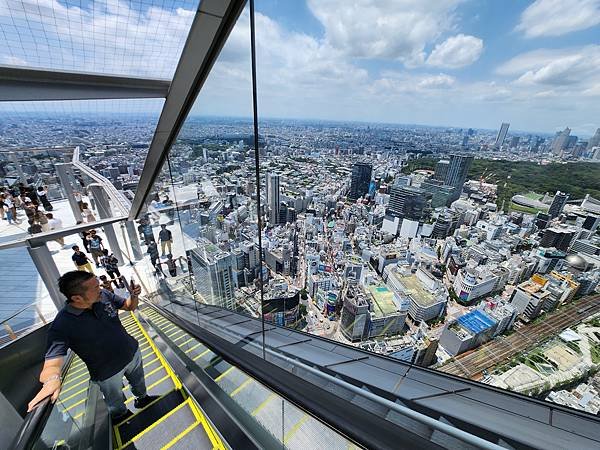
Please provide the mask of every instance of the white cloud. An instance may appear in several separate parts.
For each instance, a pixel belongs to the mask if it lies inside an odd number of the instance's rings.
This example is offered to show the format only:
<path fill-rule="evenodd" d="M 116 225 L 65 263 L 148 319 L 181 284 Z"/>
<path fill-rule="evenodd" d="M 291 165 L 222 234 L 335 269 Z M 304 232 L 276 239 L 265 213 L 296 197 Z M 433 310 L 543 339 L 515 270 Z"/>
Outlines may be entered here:
<path fill-rule="evenodd" d="M 399 60 L 409 66 L 422 65 L 425 59 L 425 46 L 434 42 L 444 33 L 454 29 L 456 20 L 455 9 L 462 0 L 437 0 L 433 2 L 418 0 L 361 0 L 350 2 L 343 0 L 308 0 L 308 7 L 325 28 L 325 38 L 331 46 L 352 57 L 365 58 L 379 58 Z"/>
<path fill-rule="evenodd" d="M 541 49 L 521 54 L 506 62 L 497 69 L 497 74 L 514 77 L 514 84 L 532 89 L 537 87 L 547 91 L 549 86 L 556 92 L 572 93 L 580 95 L 582 90 L 589 89 L 600 83 L 600 45 L 591 45 L 583 47 L 555 50 L 549 49 Z"/>
<path fill-rule="evenodd" d="M 537 0 L 522 12 L 520 21 L 516 28 L 517 31 L 523 32 L 526 37 L 531 38 L 546 36 L 560 36 L 575 31 L 586 29 L 600 23 L 600 0 Z"/>
<path fill-rule="evenodd" d="M 427 64 L 431 66 L 454 69 L 469 65 L 478 60 L 483 50 L 483 41 L 477 37 L 461 34 L 447 38 L 443 43 L 437 45 L 427 59 Z"/>

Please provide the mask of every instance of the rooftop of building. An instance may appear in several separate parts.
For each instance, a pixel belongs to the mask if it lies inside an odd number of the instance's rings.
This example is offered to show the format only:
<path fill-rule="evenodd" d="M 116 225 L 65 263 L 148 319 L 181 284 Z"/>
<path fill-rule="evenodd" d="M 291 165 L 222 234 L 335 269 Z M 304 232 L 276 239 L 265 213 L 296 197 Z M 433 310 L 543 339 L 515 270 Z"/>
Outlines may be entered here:
<path fill-rule="evenodd" d="M 494 326 L 496 322 L 483 312 L 479 310 L 474 310 L 458 318 L 457 321 L 460 325 L 468 330 L 474 334 L 478 334 Z"/>
<path fill-rule="evenodd" d="M 383 317 L 391 315 L 397 312 L 398 308 L 394 300 L 394 293 L 385 286 L 383 285 L 372 285 L 367 288 L 372 298 L 372 311 L 376 317 Z"/>
<path fill-rule="evenodd" d="M 391 270 L 389 276 L 394 277 L 403 287 L 404 292 L 414 301 L 422 307 L 427 307 L 435 304 L 439 302 L 439 297 L 430 292 L 422 286 L 422 284 L 414 274 L 407 275 L 403 275 L 395 270 Z"/>

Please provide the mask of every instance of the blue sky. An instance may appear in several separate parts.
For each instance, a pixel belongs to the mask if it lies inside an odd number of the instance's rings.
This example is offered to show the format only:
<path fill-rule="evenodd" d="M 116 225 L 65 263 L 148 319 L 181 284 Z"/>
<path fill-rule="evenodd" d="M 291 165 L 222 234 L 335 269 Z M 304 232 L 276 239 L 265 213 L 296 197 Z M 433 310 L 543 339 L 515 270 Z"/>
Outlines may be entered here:
<path fill-rule="evenodd" d="M 259 113 L 264 117 L 280 117 L 406 123 L 496 129 L 502 121 L 509 121 L 513 130 L 553 132 L 568 126 L 581 136 L 591 135 L 600 124 L 600 0 L 539 0 L 533 1 L 465 0 L 256 0 L 259 97 Z M 0 63 L 166 78 L 171 77 L 197 5 L 194 0 L 92 1 L 29 0 L 20 6 L 0 0 Z M 193 110 L 197 114 L 244 116 L 251 115 L 249 17 L 247 9 L 241 16 Z"/>

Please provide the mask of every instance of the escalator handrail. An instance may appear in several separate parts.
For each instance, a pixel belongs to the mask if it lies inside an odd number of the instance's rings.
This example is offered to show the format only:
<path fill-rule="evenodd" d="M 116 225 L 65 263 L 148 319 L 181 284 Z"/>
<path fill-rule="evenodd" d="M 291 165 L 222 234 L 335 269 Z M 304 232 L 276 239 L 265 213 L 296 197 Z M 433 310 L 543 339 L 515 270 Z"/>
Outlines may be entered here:
<path fill-rule="evenodd" d="M 41 425 L 46 423 L 48 417 L 52 409 L 52 404 L 49 397 L 47 397 L 34 407 L 33 410 L 26 414 L 24 421 L 13 441 L 10 447 L 13 450 L 25 450 L 30 449 L 32 445 L 39 437 L 43 429 Z"/>
<path fill-rule="evenodd" d="M 407 407 L 391 401 L 352 384 L 342 379 L 330 375 L 300 361 L 286 356 L 269 348 L 265 348 L 265 351 L 275 358 L 280 359 L 290 364 L 294 365 L 355 394 L 392 410 L 403 416 L 421 423 L 435 430 L 453 437 L 461 441 L 472 445 L 478 448 L 490 450 L 503 450 L 503 447 L 461 429 L 437 420 L 424 414 Z M 147 304 L 165 316 L 175 324 L 191 335 L 198 339 L 202 339 L 195 332 L 192 326 L 187 325 L 186 321 L 161 306 L 147 301 Z M 225 356 L 226 352 L 213 349 L 222 356 Z M 245 367 L 239 367 L 243 370 Z"/>
<path fill-rule="evenodd" d="M 37 440 L 41 434 L 53 408 L 55 403 L 50 401 L 50 397 L 46 397 L 29 412 L 27 413 L 21 426 L 9 448 L 13 450 L 27 450 L 31 448 Z M 74 355 L 71 351 L 65 362 L 61 371 L 61 379 L 63 379 L 70 366 Z"/>

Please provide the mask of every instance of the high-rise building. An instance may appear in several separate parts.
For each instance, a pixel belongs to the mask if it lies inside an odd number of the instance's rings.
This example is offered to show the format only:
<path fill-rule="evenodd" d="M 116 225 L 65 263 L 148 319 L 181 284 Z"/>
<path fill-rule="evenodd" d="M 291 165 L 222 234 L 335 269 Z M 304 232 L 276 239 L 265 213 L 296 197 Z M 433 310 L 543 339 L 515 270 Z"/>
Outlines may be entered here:
<path fill-rule="evenodd" d="M 446 179 L 444 184 L 455 188 L 455 191 L 453 195 L 453 200 L 459 199 L 465 181 L 473 160 L 473 156 L 455 154 L 451 154 Z"/>
<path fill-rule="evenodd" d="M 587 146 L 587 150 L 591 150 L 595 147 L 600 146 L 600 128 L 598 128 L 595 133 L 590 139 L 588 142 Z"/>
<path fill-rule="evenodd" d="M 195 275 L 196 285 L 197 292 L 201 295 L 206 303 L 220 306 L 229 309 L 234 309 L 234 282 L 233 269 L 236 262 L 230 253 L 223 251 L 213 244 L 206 240 L 191 252 L 193 270 Z"/>
<path fill-rule="evenodd" d="M 268 200 L 269 210 L 269 225 L 274 226 L 280 222 L 280 179 L 279 175 L 275 174 L 269 174 L 267 181 Z"/>
<path fill-rule="evenodd" d="M 567 126 L 565 129 L 556 136 L 552 145 L 552 154 L 557 156 L 561 154 L 562 152 L 567 146 L 569 140 L 569 136 L 571 131 Z"/>
<path fill-rule="evenodd" d="M 355 163 L 352 169 L 351 183 L 349 195 L 349 199 L 355 200 L 363 196 L 368 193 L 371 179 L 372 171 L 372 165 L 365 163 Z"/>
<path fill-rule="evenodd" d="M 442 159 L 437 162 L 435 170 L 434 179 L 444 182 L 445 182 L 449 167 L 450 161 L 445 159 Z"/>
<path fill-rule="evenodd" d="M 495 142 L 493 147 L 497 148 L 501 147 L 505 140 L 507 135 L 510 124 L 508 123 L 502 123 Z"/>
<path fill-rule="evenodd" d="M 551 219 L 558 217 L 561 213 L 563 209 L 569 198 L 569 194 L 559 191 L 557 191 L 554 197 L 550 207 L 548 211 L 548 214 Z"/>
<path fill-rule="evenodd" d="M 540 241 L 540 247 L 544 247 L 546 248 L 553 247 L 564 252 L 568 251 L 572 243 L 577 236 L 577 232 L 574 228 L 560 227 L 552 227 L 544 230 L 543 235 Z"/>
<path fill-rule="evenodd" d="M 421 188 L 410 186 L 392 186 L 390 193 L 390 199 L 387 211 L 388 214 L 394 217 L 413 220 L 422 220 L 426 214 L 428 207 L 428 203 L 431 199 L 432 195 Z"/>

